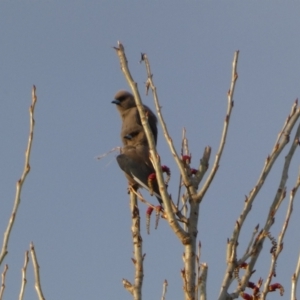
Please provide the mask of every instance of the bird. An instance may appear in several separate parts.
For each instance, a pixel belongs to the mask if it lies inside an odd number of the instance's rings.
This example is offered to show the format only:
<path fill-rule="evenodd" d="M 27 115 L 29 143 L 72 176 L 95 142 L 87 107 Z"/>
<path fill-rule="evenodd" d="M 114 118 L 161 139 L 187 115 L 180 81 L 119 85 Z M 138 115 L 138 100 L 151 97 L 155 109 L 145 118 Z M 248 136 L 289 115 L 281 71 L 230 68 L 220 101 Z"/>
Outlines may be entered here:
<path fill-rule="evenodd" d="M 149 157 L 149 149 L 146 138 L 144 130 L 140 130 L 139 132 L 133 132 L 127 135 L 125 138 L 128 142 L 128 144 L 122 148 L 121 153 L 116 158 L 120 168 L 124 171 L 125 175 L 132 187 L 136 190 L 140 187 L 143 187 L 150 191 L 150 194 L 154 194 L 161 205 L 163 204 L 161 197 L 155 174 L 155 170 L 153 166 Z"/>
<path fill-rule="evenodd" d="M 123 90 L 119 90 L 121 91 L 117 92 L 112 103 L 116 104 L 116 106 L 120 114 L 122 120 L 121 139 L 125 147 L 128 143 L 128 139 L 124 137 L 133 132 L 139 132 L 143 130 L 143 126 L 142 125 L 140 116 L 135 102 L 134 97 L 130 92 Z M 143 105 L 145 111 L 147 116 L 149 125 L 153 135 L 156 146 L 157 143 L 157 137 L 158 133 L 157 124 L 157 119 L 155 115 L 149 107 L 145 105 Z"/>

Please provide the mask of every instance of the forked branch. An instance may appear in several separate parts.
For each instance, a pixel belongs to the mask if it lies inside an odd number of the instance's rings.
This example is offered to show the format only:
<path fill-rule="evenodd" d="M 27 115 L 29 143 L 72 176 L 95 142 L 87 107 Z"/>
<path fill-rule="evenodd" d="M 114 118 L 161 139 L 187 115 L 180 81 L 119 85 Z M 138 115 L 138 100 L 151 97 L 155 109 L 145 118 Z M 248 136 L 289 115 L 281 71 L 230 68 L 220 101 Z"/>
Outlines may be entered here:
<path fill-rule="evenodd" d="M 255 198 L 263 185 L 274 163 L 288 142 L 290 134 L 300 115 L 300 110 L 297 106 L 297 100 L 292 108 L 291 112 L 287 119 L 271 153 L 267 158 L 265 164 L 257 182 L 257 183 L 246 198 L 244 208 L 240 216 L 237 221 L 231 238 L 228 242 L 227 251 L 227 269 L 223 281 L 219 300 L 238 298 L 240 292 L 244 290 L 252 273 L 255 264 L 262 247 L 263 241 L 273 223 L 274 216 L 284 198 L 285 186 L 287 178 L 287 174 L 292 157 L 296 148 L 299 143 L 299 139 L 300 129 L 298 128 L 294 141 L 286 158 L 282 173 L 282 177 L 274 199 L 270 207 L 270 211 L 266 221 L 266 225 L 263 227 L 263 231 L 258 236 L 254 242 L 251 249 L 244 257 L 244 259 L 251 257 L 250 261 L 247 265 L 246 271 L 238 287 L 235 292 L 229 295 L 228 293 L 228 289 L 234 277 L 234 271 L 238 266 L 237 251 L 238 240 L 241 229 L 248 214 L 251 208 Z"/>

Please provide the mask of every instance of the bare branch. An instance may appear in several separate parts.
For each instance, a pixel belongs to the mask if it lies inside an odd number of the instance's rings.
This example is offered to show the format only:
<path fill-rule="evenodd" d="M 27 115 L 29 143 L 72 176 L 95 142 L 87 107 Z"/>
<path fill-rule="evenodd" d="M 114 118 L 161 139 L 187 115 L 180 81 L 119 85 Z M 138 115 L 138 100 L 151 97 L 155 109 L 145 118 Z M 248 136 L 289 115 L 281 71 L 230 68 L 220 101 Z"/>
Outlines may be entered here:
<path fill-rule="evenodd" d="M 281 232 L 279 235 L 278 242 L 277 241 L 278 246 L 276 248 L 274 253 L 272 253 L 272 262 L 271 262 L 269 274 L 265 282 L 263 291 L 261 295 L 261 300 L 266 299 L 266 297 L 269 291 L 269 286 L 271 282 L 272 277 L 275 276 L 274 273 L 275 268 L 278 257 L 282 250 L 283 246 L 283 239 L 288 226 L 291 214 L 293 210 L 293 204 L 295 196 L 300 184 L 300 179 L 299 174 L 297 180 L 295 187 L 291 190 L 289 204 L 287 210 L 286 216 Z"/>
<path fill-rule="evenodd" d="M 26 284 L 27 283 L 26 274 L 27 267 L 29 260 L 29 253 L 27 250 L 25 253 L 24 267 L 23 265 L 22 272 L 22 282 L 19 296 L 19 300 L 23 300 L 24 293 Z"/>
<path fill-rule="evenodd" d="M 120 152 L 121 147 L 118 146 L 113 148 L 107 152 L 100 155 L 95 158 L 98 160 L 100 160 L 110 154 L 116 151 L 119 151 Z"/>
<path fill-rule="evenodd" d="M 292 144 L 290 149 L 286 157 L 285 156 L 285 161 L 283 169 L 281 178 L 277 192 L 273 202 L 270 208 L 269 213 L 264 229 L 265 232 L 268 232 L 270 227 L 274 223 L 273 219 L 281 203 L 281 194 L 285 193 L 285 190 L 286 182 L 288 178 L 288 172 L 292 158 L 295 152 L 295 151 L 299 144 L 300 134 L 300 124 L 299 124 Z M 295 187 L 297 191 L 297 184 Z"/>
<path fill-rule="evenodd" d="M 278 143 L 274 147 L 271 153 L 267 158 L 265 164 L 257 182 L 255 186 L 251 191 L 248 197 L 246 197 L 245 204 L 244 208 L 236 223 L 232 236 L 228 243 L 227 252 L 227 269 L 223 281 L 220 295 L 218 300 L 228 299 L 229 296 L 227 292 L 229 286 L 232 280 L 234 271 L 237 266 L 236 263 L 236 253 L 237 243 L 239 236 L 241 228 L 251 208 L 255 198 L 258 193 L 263 185 L 274 163 L 284 148 L 287 144 L 289 140 L 289 136 L 291 132 L 300 115 L 300 108 L 295 109 L 293 104 L 293 108 L 291 113 L 288 117 L 283 127 L 284 131 Z M 251 275 L 255 261 L 252 256 L 252 262 L 247 269 L 244 277 L 243 286 L 240 286 L 236 293 L 229 295 L 236 298 L 239 294 L 238 291 L 243 289 Z M 278 204 L 276 198 L 275 199 L 271 207 L 275 208 L 273 205 Z M 258 251 L 258 239 L 256 243 L 256 251 Z M 265 225 L 264 230 L 268 231 Z M 287 164 L 290 160 L 286 160 Z M 281 192 L 284 190 L 281 187 Z M 260 243 L 259 245 L 261 248 L 262 246 Z M 286 168 L 284 166 L 284 171 Z M 282 186 L 282 181 L 280 187 Z"/>
<path fill-rule="evenodd" d="M 181 195 L 182 180 L 182 176 L 180 173 L 179 180 L 178 196 L 177 201 L 177 206 L 179 209 L 179 206 Z M 182 157 L 184 153 L 184 144 L 186 132 L 185 128 L 183 128 L 182 137 L 181 154 Z M 186 231 L 186 229 L 184 226 L 184 230 Z M 185 205 L 183 208 L 185 209 Z"/>
<path fill-rule="evenodd" d="M 37 101 L 36 88 L 37 87 L 33 86 L 32 91 L 32 102 L 29 110 L 30 118 L 30 129 L 27 147 L 25 154 L 25 163 L 23 172 L 21 176 L 16 185 L 16 193 L 12 213 L 8 223 L 8 225 L 4 235 L 3 243 L 0 255 L 0 265 L 1 265 L 5 257 L 8 252 L 8 244 L 10 236 L 11 231 L 15 220 L 20 202 L 20 197 L 23 185 L 27 175 L 30 170 L 30 156 L 32 144 L 34 129 L 34 123 L 35 125 L 34 117 L 34 113 L 35 105 Z"/>
<path fill-rule="evenodd" d="M 123 278 L 122 281 L 124 288 L 128 291 L 133 295 L 134 290 L 134 286 L 126 279 Z"/>
<path fill-rule="evenodd" d="M 201 267 L 200 261 L 201 253 L 201 244 L 199 241 L 198 245 L 198 249 L 196 257 L 195 255 L 196 273 L 197 282 L 195 292 L 196 296 L 197 294 L 198 300 L 199 290 L 200 292 L 199 288 L 201 283 L 200 275 Z"/>
<path fill-rule="evenodd" d="M 238 266 L 245 262 L 250 256 L 252 254 L 251 249 L 253 247 L 253 243 L 256 236 L 258 232 L 259 227 L 259 223 L 254 229 L 249 243 L 244 255 L 243 256 L 237 263 Z"/>
<path fill-rule="evenodd" d="M 153 82 L 152 75 L 148 58 L 146 54 L 142 54 L 142 59 L 145 63 L 146 68 L 147 72 L 147 78 L 148 76 L 147 82 L 149 85 L 152 91 L 155 105 L 159 120 L 163 130 L 165 138 L 168 144 L 173 157 L 177 165 L 183 180 L 184 184 L 187 188 L 190 194 L 191 195 L 195 195 L 196 191 L 189 178 L 181 159 L 178 154 L 174 146 L 171 136 L 170 136 L 165 122 L 162 115 L 161 108 L 160 103 L 159 105 L 158 97 L 156 92 L 156 88 Z"/>
<path fill-rule="evenodd" d="M 161 300 L 165 300 L 166 298 L 165 299 L 167 291 L 168 281 L 166 280 L 164 280 L 163 286 L 163 290 Z"/>
<path fill-rule="evenodd" d="M 137 199 L 141 201 L 141 202 L 145 204 L 149 207 L 153 207 L 151 208 L 156 209 L 156 206 L 152 204 L 145 199 L 140 192 L 138 192 L 133 188 L 130 186 L 129 188 L 130 192 L 134 193 L 137 197 Z"/>
<path fill-rule="evenodd" d="M 156 150 L 154 139 L 148 123 L 147 118 L 143 109 L 142 101 L 137 88 L 137 83 L 133 79 L 129 70 L 125 53 L 123 45 L 118 41 L 118 48 L 114 48 L 117 52 L 120 62 L 122 71 L 134 95 L 136 105 L 140 115 L 143 127 L 145 131 L 149 145 L 153 166 L 156 172 L 156 175 L 165 210 L 166 212 L 169 224 L 175 233 L 184 245 L 190 241 L 190 237 L 188 235 L 181 227 L 176 219 L 172 209 L 170 198 L 167 192 L 165 185 L 160 162 L 159 156 Z"/>
<path fill-rule="evenodd" d="M 184 212 L 183 213 L 183 215 L 186 219 L 188 212 L 188 205 L 187 207 L 188 196 L 185 192 L 183 196 L 182 194 L 182 206 L 180 211 Z M 186 232 L 187 230 L 187 225 L 185 224 L 184 223 L 183 227 Z M 181 178 L 181 175 L 180 176 Z"/>
<path fill-rule="evenodd" d="M 142 238 L 140 232 L 140 220 L 139 209 L 138 209 L 136 196 L 134 193 L 130 193 L 130 199 L 132 218 L 132 233 L 134 252 L 135 277 L 134 291 L 133 295 L 135 300 L 142 299 L 142 287 L 144 274 L 143 271 L 143 259 L 144 259 L 142 251 Z"/>
<path fill-rule="evenodd" d="M 201 263 L 202 269 L 201 275 L 199 279 L 200 289 L 200 300 L 205 300 L 207 299 L 206 290 L 206 283 L 207 279 L 208 267 L 206 263 L 203 263 L 202 265 Z"/>
<path fill-rule="evenodd" d="M 45 300 L 42 290 L 41 286 L 39 268 L 40 268 L 38 263 L 34 247 L 33 243 L 31 242 L 30 246 L 30 250 L 33 267 L 34 271 L 35 281 L 35 287 L 39 300 Z"/>
<path fill-rule="evenodd" d="M 185 297 L 190 300 L 194 300 L 196 296 L 195 291 L 196 293 L 196 278 L 195 259 L 197 242 L 196 242 L 198 231 L 198 225 L 199 209 L 200 203 L 195 201 L 190 201 L 190 208 L 189 217 L 188 232 L 191 237 L 191 243 L 184 245 L 185 256 L 184 257 L 184 267 L 186 279 L 185 280 Z"/>
<path fill-rule="evenodd" d="M 195 174 L 197 186 L 197 188 L 199 184 L 203 178 L 205 174 L 208 169 L 210 156 L 211 154 L 211 147 L 207 146 L 208 147 L 205 147 L 203 155 L 201 159 L 200 160 L 200 164 L 198 170 L 199 171 Z"/>
<path fill-rule="evenodd" d="M 130 209 L 132 217 L 132 224 L 131 229 L 132 235 L 133 249 L 134 257 L 132 260 L 134 264 L 135 272 L 135 282 L 133 286 L 128 280 L 124 279 L 122 280 L 124 288 L 132 294 L 134 300 L 138 300 L 142 299 L 142 287 L 144 274 L 143 271 L 143 264 L 144 256 L 142 252 L 142 245 L 143 241 L 140 232 L 140 218 L 139 211 L 137 203 L 137 195 L 133 189 L 130 189 Z"/>
<path fill-rule="evenodd" d="M 275 143 L 274 148 L 276 147 L 276 146 L 279 142 L 284 134 L 285 129 L 288 124 L 289 120 L 289 118 L 287 119 L 286 120 L 282 129 L 278 135 L 277 139 Z M 290 115 L 294 115 L 297 109 L 298 105 L 298 100 L 297 98 L 294 102 L 293 106 L 292 106 Z"/>
<path fill-rule="evenodd" d="M 297 289 L 297 285 L 300 272 L 300 252 L 299 255 L 297 265 L 295 271 L 295 272 L 292 277 L 292 281 L 291 296 L 291 300 L 297 300 L 297 294 L 296 296 Z"/>
<path fill-rule="evenodd" d="M 239 51 L 234 52 L 234 57 L 232 65 L 232 75 L 230 88 L 228 92 L 228 98 L 227 113 L 225 118 L 223 130 L 221 139 L 218 151 L 215 158 L 214 164 L 210 173 L 205 183 L 198 193 L 197 194 L 197 201 L 201 202 L 213 179 L 219 167 L 219 163 L 222 155 L 225 144 L 226 139 L 229 125 L 230 118 L 233 105 L 233 98 L 235 87 L 236 82 L 238 77 L 237 68 L 238 59 Z"/>
<path fill-rule="evenodd" d="M 3 298 L 4 291 L 6 286 L 5 287 L 5 282 L 6 274 L 8 270 L 8 265 L 6 264 L 4 268 L 4 270 L 1 276 L 2 278 L 2 282 L 0 290 L 0 300 L 4 299 Z"/>
<path fill-rule="evenodd" d="M 252 274 L 253 269 L 262 249 L 265 237 L 269 234 L 269 231 L 274 222 L 274 218 L 277 211 L 280 205 L 285 197 L 286 191 L 285 187 L 288 176 L 288 172 L 291 160 L 295 152 L 296 148 L 299 144 L 300 132 L 300 125 L 299 123 L 293 142 L 287 155 L 285 158 L 285 162 L 283 168 L 281 179 L 276 194 L 272 203 L 270 207 L 269 213 L 267 217 L 265 225 L 262 232 L 257 239 L 253 247 L 253 254 L 248 264 L 248 266 L 242 279 L 241 284 L 232 295 L 235 296 L 239 294 L 246 286 Z M 293 126 L 289 123 L 284 125 L 286 130 L 285 134 L 281 137 L 284 137 L 280 141 L 284 146 L 279 145 L 278 147 L 276 144 L 271 155 L 271 158 L 267 157 L 266 166 L 270 162 L 273 156 L 275 156 L 277 151 L 286 145 L 289 140 L 289 136 Z M 299 112 L 299 108 L 298 110 L 291 110 L 297 112 Z M 291 124 L 295 125 L 295 122 Z M 292 116 L 290 119 L 293 120 Z M 279 156 L 277 154 L 276 158 Z"/>

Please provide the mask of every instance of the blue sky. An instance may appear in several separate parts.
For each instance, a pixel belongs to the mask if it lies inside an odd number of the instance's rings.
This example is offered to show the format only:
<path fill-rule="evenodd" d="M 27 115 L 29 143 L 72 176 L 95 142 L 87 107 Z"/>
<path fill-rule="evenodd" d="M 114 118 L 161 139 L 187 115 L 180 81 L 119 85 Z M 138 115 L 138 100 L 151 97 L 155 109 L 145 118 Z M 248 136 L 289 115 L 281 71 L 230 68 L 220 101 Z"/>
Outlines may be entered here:
<path fill-rule="evenodd" d="M 238 79 L 228 137 L 218 173 L 200 208 L 199 235 L 202 245 L 201 261 L 208 264 L 208 297 L 216 300 L 225 270 L 226 239 L 230 237 L 234 224 L 242 209 L 245 195 L 252 189 L 294 101 L 300 94 L 299 85 L 300 71 L 299 2 L 254 1 L 250 3 L 234 1 L 159 1 L 146 2 L 128 1 L 28 1 L 11 3 L 3 0 L 0 4 L 0 112 L 1 146 L 0 164 L 1 174 L 0 186 L 2 203 L 0 214 L 0 230 L 4 233 L 12 207 L 16 183 L 22 172 L 29 125 L 28 111 L 32 85 L 36 84 L 38 99 L 35 114 L 36 125 L 31 160 L 31 171 L 24 186 L 19 211 L 11 236 L 8 255 L 5 260 L 9 265 L 4 299 L 15 299 L 19 293 L 24 253 L 32 240 L 35 244 L 41 271 L 42 286 L 46 299 L 132 299 L 121 283 L 122 278 L 133 279 L 129 202 L 126 190 L 127 183 L 116 162 L 114 153 L 99 162 L 95 157 L 121 144 L 119 133 L 121 124 L 118 113 L 111 103 L 116 90 L 129 88 L 121 72 L 117 56 L 112 48 L 120 40 L 124 44 L 130 68 L 143 96 L 144 103 L 154 108 L 152 96 L 144 97 L 145 67 L 139 61 L 141 51 L 148 54 L 164 117 L 177 149 L 180 148 L 182 127 L 186 127 L 195 168 L 205 146 L 211 145 L 213 160 L 218 146 L 224 120 L 234 51 L 239 49 Z M 145 231 L 145 207 L 141 206 L 145 258 L 144 300 L 160 299 L 164 278 L 169 282 L 167 299 L 182 299 L 182 283 L 180 275 L 183 248 L 164 220 L 148 237 Z M 255 202 L 242 234 L 239 247 L 239 256 L 243 253 L 255 224 L 264 224 L 270 201 L 275 195 L 287 148 L 275 165 L 273 171 Z M 290 284 L 300 247 L 297 217 L 300 211 L 298 194 L 283 251 L 278 261 L 276 282 L 282 283 L 286 290 L 285 298 L 289 297 Z M 175 198 L 179 176 L 159 127 L 158 150 L 164 163 L 172 169 L 172 177 L 169 190 Z M 266 277 L 269 269 L 271 244 L 266 241 L 263 254 L 258 262 L 253 281 Z M 277 237 L 283 222 L 288 201 L 286 200 L 280 209 L 271 233 Z M 299 164 L 299 152 L 293 158 L 287 189 L 291 189 L 295 182 Z M 29 266 L 25 299 L 36 299 L 32 271 Z M 279 294 L 273 294 L 272 299 L 280 299 Z M 145 193 L 147 199 L 157 203 Z"/>

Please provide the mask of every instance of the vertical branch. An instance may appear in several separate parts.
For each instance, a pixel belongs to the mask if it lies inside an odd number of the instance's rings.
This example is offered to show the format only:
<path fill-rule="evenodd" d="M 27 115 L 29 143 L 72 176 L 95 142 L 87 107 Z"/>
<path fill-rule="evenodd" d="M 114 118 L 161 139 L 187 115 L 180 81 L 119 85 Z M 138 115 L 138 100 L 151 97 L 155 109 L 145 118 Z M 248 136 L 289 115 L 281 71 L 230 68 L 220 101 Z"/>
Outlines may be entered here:
<path fill-rule="evenodd" d="M 187 156 L 189 155 L 188 142 L 186 136 L 186 131 L 184 127 L 183 132 L 182 141 L 181 156 L 187 155 Z M 188 197 L 188 193 L 185 193 L 182 197 L 182 211 L 184 216 L 187 217 L 188 210 L 187 201 Z M 182 181 L 182 174 L 180 174 L 179 190 L 178 195 L 178 204 L 181 193 Z M 183 228 L 186 232 L 187 230 L 187 225 L 185 222 L 183 225 Z M 179 207 L 179 205 L 176 206 Z"/>
<path fill-rule="evenodd" d="M 300 270 L 300 252 L 299 255 L 297 265 L 295 271 L 295 272 L 292 277 L 292 281 L 291 296 L 291 300 L 297 300 L 297 294 L 296 296 L 297 290 L 297 286 Z"/>
<path fill-rule="evenodd" d="M 209 165 L 209 161 L 211 152 L 211 147 L 207 146 L 206 146 L 204 150 L 204 152 L 202 158 L 201 157 L 200 162 L 197 173 L 195 175 L 195 185 L 197 185 L 197 187 L 202 180 L 205 174 L 208 169 Z"/>
<path fill-rule="evenodd" d="M 164 205 L 165 210 L 167 217 L 168 222 L 172 229 L 180 240 L 184 244 L 188 243 L 190 239 L 186 232 L 182 229 L 177 220 L 173 212 L 171 201 L 166 189 L 162 172 L 159 156 L 156 150 L 154 139 L 148 123 L 147 118 L 143 109 L 142 101 L 137 88 L 137 83 L 133 79 L 129 70 L 124 48 L 122 44 L 118 41 L 118 48 L 114 48 L 117 52 L 120 61 L 121 69 L 133 93 L 136 103 L 137 108 L 139 112 L 144 130 L 147 138 L 150 150 L 153 166 L 156 172 L 156 176 Z"/>
<path fill-rule="evenodd" d="M 8 265 L 6 264 L 4 268 L 4 270 L 1 276 L 2 278 L 2 282 L 0 290 L 0 300 L 4 299 L 3 298 L 4 291 L 6 286 L 5 287 L 5 282 L 6 274 L 8 269 Z"/>
<path fill-rule="evenodd" d="M 231 81 L 230 88 L 228 92 L 228 98 L 227 113 L 225 119 L 222 135 L 220 142 L 219 148 L 211 171 L 205 183 L 198 193 L 197 194 L 197 201 L 201 202 L 213 179 L 219 167 L 219 163 L 222 155 L 225 144 L 226 139 L 229 125 L 230 118 L 232 109 L 234 104 L 233 99 L 236 82 L 238 78 L 237 67 L 239 52 L 239 51 L 234 52 L 234 57 L 232 65 L 232 76 Z"/>
<path fill-rule="evenodd" d="M 131 229 L 132 233 L 133 247 L 134 258 L 132 260 L 134 264 L 135 270 L 135 277 L 134 284 L 132 284 L 127 280 L 123 278 L 123 284 L 124 288 L 132 294 L 134 300 L 142 300 L 142 287 L 144 274 L 143 269 L 143 264 L 144 256 L 142 252 L 142 243 L 143 241 L 140 232 L 140 218 L 139 211 L 137 203 L 137 197 L 134 191 L 130 191 L 130 208 L 132 216 L 132 225 Z"/>
<path fill-rule="evenodd" d="M 148 80 L 147 78 L 147 83 L 150 87 L 151 88 L 154 99 L 154 101 L 159 120 L 162 127 L 163 131 L 166 141 L 168 144 L 173 157 L 177 165 L 181 175 L 184 183 L 188 190 L 190 194 L 191 195 L 195 195 L 196 191 L 185 169 L 184 165 L 175 148 L 171 137 L 169 133 L 165 122 L 162 115 L 161 108 L 160 104 L 159 103 L 155 85 L 154 85 L 152 77 L 153 77 L 151 72 L 150 65 L 148 58 L 146 54 L 142 54 L 142 59 L 145 63 L 147 74 Z"/>
<path fill-rule="evenodd" d="M 162 295 L 161 300 L 165 300 L 166 299 L 166 295 L 167 291 L 168 281 L 166 280 L 164 280 L 163 287 L 163 291 Z"/>
<path fill-rule="evenodd" d="M 188 232 L 191 238 L 190 243 L 184 245 L 184 261 L 185 281 L 185 285 L 184 289 L 185 293 L 185 299 L 190 300 L 194 300 L 196 296 L 196 267 L 195 265 L 196 249 L 198 230 L 197 228 L 198 222 L 200 202 L 190 201 L 190 208 L 189 217 Z"/>
<path fill-rule="evenodd" d="M 198 300 L 199 298 L 198 294 L 199 295 L 200 295 L 199 292 L 199 287 L 201 283 L 200 274 L 201 269 L 200 265 L 201 249 L 201 244 L 199 241 L 198 246 L 198 252 L 196 256 L 196 276 L 197 282 L 195 290 L 196 298 Z"/>
<path fill-rule="evenodd" d="M 228 104 L 227 113 L 225 121 L 219 149 L 217 153 L 214 165 L 204 185 L 201 190 L 197 194 L 194 198 L 192 191 L 187 187 L 190 194 L 190 212 L 189 217 L 188 232 L 191 238 L 191 242 L 185 245 L 185 258 L 184 262 L 185 266 L 186 281 L 187 283 L 186 287 L 187 299 L 195 299 L 195 266 L 194 262 L 196 247 L 196 242 L 198 231 L 197 227 L 198 223 L 200 203 L 203 198 L 213 179 L 218 169 L 219 163 L 224 147 L 228 129 L 229 121 L 233 104 L 233 97 L 235 86 L 236 81 L 238 76 L 236 71 L 237 67 L 238 55 L 239 51 L 236 51 L 234 55 L 232 77 L 230 89 L 228 93 Z"/>
<path fill-rule="evenodd" d="M 143 269 L 143 263 L 144 257 L 142 251 L 142 243 L 143 241 L 140 232 L 140 220 L 139 209 L 138 209 L 136 196 L 132 191 L 130 194 L 130 198 L 132 217 L 132 234 L 134 250 L 134 257 L 133 261 L 135 266 L 135 282 L 134 287 L 133 299 L 136 300 L 142 299 L 142 287 L 144 274 Z"/>
<path fill-rule="evenodd" d="M 179 208 L 179 206 L 181 195 L 182 180 L 182 176 L 180 173 L 179 180 L 178 196 L 177 201 L 177 208 Z M 184 127 L 183 130 L 182 139 L 181 152 L 181 156 L 183 156 L 184 150 L 184 142 L 186 131 Z M 183 229 L 186 230 L 186 228 Z M 185 215 L 186 217 L 186 214 Z"/>
<path fill-rule="evenodd" d="M 33 243 L 31 242 L 30 246 L 30 250 L 33 267 L 34 271 L 35 281 L 35 287 L 39 300 L 45 300 L 45 298 L 43 294 L 41 286 L 39 269 L 40 269 L 37 259 Z"/>
<path fill-rule="evenodd" d="M 35 105 L 37 101 L 36 91 L 36 87 L 33 85 L 32 92 L 32 102 L 29 110 L 30 118 L 30 129 L 27 147 L 25 154 L 25 163 L 23 172 L 20 179 L 18 181 L 16 187 L 16 193 L 12 213 L 8 223 L 8 225 L 4 235 L 3 243 L 0 255 L 0 265 L 2 264 L 3 260 L 8 252 L 8 244 L 11 232 L 17 213 L 20 202 L 20 197 L 23 185 L 26 178 L 30 170 L 30 156 L 33 138 L 35 120 L 34 122 L 34 113 Z"/>
<path fill-rule="evenodd" d="M 207 299 L 206 290 L 206 283 L 207 279 L 208 267 L 206 263 L 202 264 L 202 271 L 201 275 L 199 279 L 200 283 L 200 300 L 205 300 Z"/>
<path fill-rule="evenodd" d="M 19 296 L 19 300 L 23 300 L 24 293 L 26 284 L 27 283 L 26 274 L 27 267 L 29 260 L 29 253 L 27 250 L 25 253 L 24 267 L 23 265 L 22 272 L 22 280 L 20 292 Z"/>

